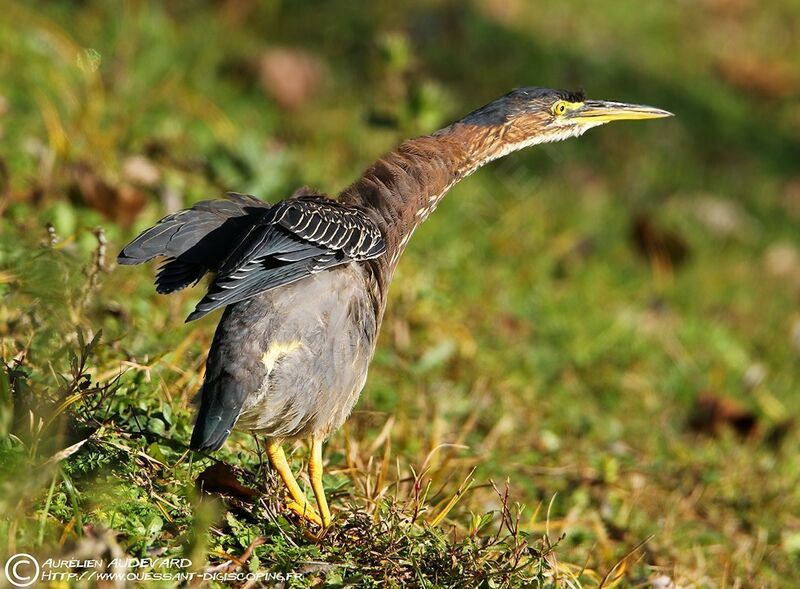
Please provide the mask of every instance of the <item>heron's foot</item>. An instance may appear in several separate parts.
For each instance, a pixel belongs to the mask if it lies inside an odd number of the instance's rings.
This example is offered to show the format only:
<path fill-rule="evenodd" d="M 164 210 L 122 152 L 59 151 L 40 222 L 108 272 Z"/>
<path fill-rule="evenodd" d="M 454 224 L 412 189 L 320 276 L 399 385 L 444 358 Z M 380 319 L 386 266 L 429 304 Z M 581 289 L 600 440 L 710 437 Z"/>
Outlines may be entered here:
<path fill-rule="evenodd" d="M 308 501 L 296 480 L 292 472 L 289 464 L 279 442 L 270 439 L 266 448 L 268 457 L 272 466 L 278 473 L 285 485 L 288 493 L 286 506 L 293 512 L 305 520 L 321 528 L 324 527 L 322 519 Z"/>
<path fill-rule="evenodd" d="M 323 521 L 311 505 L 304 499 L 300 502 L 299 502 L 292 498 L 288 497 L 286 499 L 285 507 L 304 520 L 321 528 L 325 527 Z"/>
<path fill-rule="evenodd" d="M 323 529 L 329 527 L 332 519 L 325 495 L 322 477 L 323 470 L 322 453 L 322 441 L 316 438 L 312 438 L 311 447 L 311 452 L 308 465 L 309 478 L 321 516 Z"/>

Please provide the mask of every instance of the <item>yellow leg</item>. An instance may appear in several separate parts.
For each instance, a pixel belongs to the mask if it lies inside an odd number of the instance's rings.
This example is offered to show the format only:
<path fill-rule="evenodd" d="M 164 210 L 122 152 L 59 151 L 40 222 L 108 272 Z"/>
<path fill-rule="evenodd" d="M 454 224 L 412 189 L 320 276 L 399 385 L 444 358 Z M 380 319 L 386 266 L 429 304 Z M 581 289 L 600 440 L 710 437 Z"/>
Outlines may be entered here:
<path fill-rule="evenodd" d="M 277 471 L 288 490 L 291 500 L 287 502 L 287 507 L 301 517 L 319 526 L 323 525 L 322 521 L 308 501 L 296 480 L 292 472 L 280 443 L 274 440 L 269 440 L 266 448 L 269 460 L 273 468 Z"/>
<path fill-rule="evenodd" d="M 312 438 L 311 445 L 311 453 L 308 465 L 308 471 L 311 484 L 322 520 L 323 527 L 327 528 L 330 524 L 331 520 L 331 516 L 325 495 L 322 477 L 323 470 L 322 455 L 322 441 L 316 438 Z"/>

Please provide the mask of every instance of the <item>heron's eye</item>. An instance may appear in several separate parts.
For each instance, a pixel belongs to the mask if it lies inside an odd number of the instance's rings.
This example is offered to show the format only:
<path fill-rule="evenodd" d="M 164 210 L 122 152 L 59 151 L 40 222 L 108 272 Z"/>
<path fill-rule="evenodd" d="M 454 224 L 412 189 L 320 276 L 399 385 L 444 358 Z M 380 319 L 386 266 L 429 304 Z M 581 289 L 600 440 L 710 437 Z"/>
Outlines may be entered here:
<path fill-rule="evenodd" d="M 564 101 L 558 101 L 553 105 L 552 110 L 553 114 L 558 115 L 563 115 L 567 110 L 567 103 Z"/>

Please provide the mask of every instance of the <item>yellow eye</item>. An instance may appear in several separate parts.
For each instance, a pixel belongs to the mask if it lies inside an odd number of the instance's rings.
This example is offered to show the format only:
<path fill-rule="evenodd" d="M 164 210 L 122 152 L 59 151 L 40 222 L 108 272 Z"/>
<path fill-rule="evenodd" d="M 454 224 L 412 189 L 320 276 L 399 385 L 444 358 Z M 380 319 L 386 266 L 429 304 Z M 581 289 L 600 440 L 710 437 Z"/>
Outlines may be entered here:
<path fill-rule="evenodd" d="M 552 112 L 556 115 L 563 115 L 567 110 L 567 103 L 564 101 L 559 101 L 554 104 L 552 108 Z"/>

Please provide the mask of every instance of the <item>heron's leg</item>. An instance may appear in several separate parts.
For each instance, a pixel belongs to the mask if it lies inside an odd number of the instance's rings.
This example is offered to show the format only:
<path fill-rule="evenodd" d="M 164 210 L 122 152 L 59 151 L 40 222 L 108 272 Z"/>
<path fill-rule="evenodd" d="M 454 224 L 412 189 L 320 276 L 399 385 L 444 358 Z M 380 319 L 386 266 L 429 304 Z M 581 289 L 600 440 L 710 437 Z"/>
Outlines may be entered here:
<path fill-rule="evenodd" d="M 322 478 L 323 469 L 322 456 L 322 440 L 312 436 L 311 447 L 311 451 L 308 466 L 308 471 L 311 484 L 322 520 L 322 525 L 326 528 L 330 525 L 331 517 L 324 490 Z"/>
<path fill-rule="evenodd" d="M 322 526 L 322 522 L 314 509 L 309 503 L 305 495 L 296 480 L 292 472 L 281 445 L 278 441 L 270 439 L 267 443 L 266 451 L 271 465 L 277 471 L 288 490 L 291 500 L 287 503 L 287 507 L 298 515 L 317 525 Z"/>

